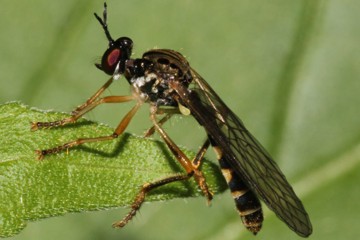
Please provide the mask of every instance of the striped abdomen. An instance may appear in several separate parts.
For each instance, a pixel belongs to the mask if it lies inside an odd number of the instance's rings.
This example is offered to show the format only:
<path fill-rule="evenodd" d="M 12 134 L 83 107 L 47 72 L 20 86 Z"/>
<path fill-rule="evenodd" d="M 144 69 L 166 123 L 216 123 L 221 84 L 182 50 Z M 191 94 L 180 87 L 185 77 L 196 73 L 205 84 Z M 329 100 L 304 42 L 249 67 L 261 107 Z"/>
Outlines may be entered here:
<path fill-rule="evenodd" d="M 223 156 L 221 150 L 217 147 L 213 146 L 215 151 L 217 154 L 222 173 L 226 180 L 230 189 L 231 193 L 233 197 L 238 211 L 241 217 L 243 223 L 246 228 L 255 234 L 260 231 L 262 224 L 263 220 L 263 216 L 260 202 L 256 195 L 251 191 L 237 173 L 231 167 Z"/>

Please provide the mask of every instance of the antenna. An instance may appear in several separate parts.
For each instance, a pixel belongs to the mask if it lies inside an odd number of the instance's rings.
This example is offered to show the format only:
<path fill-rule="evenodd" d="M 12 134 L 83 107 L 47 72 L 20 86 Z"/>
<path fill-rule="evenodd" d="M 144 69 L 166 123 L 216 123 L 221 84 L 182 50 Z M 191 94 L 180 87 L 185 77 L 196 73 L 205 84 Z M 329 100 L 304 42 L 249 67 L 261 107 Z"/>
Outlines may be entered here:
<path fill-rule="evenodd" d="M 107 20 L 107 5 L 105 1 L 104 3 L 104 8 L 103 15 L 103 19 L 101 18 L 95 13 L 94 14 L 96 18 L 102 26 L 105 32 L 105 33 L 110 45 L 111 45 L 115 42 L 114 41 L 112 38 L 108 29 Z"/>

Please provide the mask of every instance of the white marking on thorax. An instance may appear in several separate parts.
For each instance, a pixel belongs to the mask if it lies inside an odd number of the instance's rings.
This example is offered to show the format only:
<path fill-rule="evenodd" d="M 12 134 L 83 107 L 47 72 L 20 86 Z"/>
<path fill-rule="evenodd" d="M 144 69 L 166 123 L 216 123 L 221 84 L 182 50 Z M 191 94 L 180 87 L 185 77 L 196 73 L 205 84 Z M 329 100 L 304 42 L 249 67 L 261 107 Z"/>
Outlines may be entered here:
<path fill-rule="evenodd" d="M 150 74 L 148 74 L 145 78 L 145 76 L 133 78 L 131 81 L 133 86 L 136 88 L 139 88 L 145 85 L 146 83 L 151 81 L 152 80 L 157 78 L 156 74 L 152 73 Z"/>
<path fill-rule="evenodd" d="M 140 77 L 135 77 L 131 79 L 131 84 L 132 82 L 133 89 L 136 93 L 137 97 L 138 95 L 144 102 L 148 98 L 148 94 L 144 92 L 143 92 L 139 89 L 144 86 L 147 83 L 153 80 L 153 79 L 157 79 L 158 82 L 157 75 L 153 73 L 148 74 L 148 75 Z M 153 93 L 157 93 L 158 89 L 156 88 L 157 82 L 155 82 L 153 87 L 152 90 Z"/>

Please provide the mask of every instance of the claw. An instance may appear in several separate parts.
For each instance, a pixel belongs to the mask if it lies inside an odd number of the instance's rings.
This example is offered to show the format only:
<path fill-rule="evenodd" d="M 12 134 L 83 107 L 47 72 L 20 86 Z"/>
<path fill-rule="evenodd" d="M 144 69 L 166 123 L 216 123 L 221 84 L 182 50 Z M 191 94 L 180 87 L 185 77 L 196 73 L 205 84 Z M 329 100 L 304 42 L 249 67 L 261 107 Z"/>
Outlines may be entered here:
<path fill-rule="evenodd" d="M 40 161 L 43 160 L 44 156 L 43 151 L 41 150 L 35 150 L 35 154 L 39 157 L 36 158 Z"/>
<path fill-rule="evenodd" d="M 30 122 L 31 126 L 30 130 L 31 128 L 31 131 L 35 131 L 39 129 L 39 125 L 38 122 Z"/>

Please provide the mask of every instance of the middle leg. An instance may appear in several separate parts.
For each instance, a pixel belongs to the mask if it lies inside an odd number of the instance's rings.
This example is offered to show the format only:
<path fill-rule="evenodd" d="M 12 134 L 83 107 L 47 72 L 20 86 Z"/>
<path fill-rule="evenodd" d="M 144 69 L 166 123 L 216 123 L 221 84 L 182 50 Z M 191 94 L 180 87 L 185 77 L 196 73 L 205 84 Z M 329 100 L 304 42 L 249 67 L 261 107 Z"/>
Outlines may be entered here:
<path fill-rule="evenodd" d="M 112 134 L 108 136 L 103 136 L 91 138 L 81 138 L 50 149 L 42 150 L 35 150 L 38 155 L 38 159 L 41 160 L 43 159 L 45 155 L 54 154 L 59 152 L 63 150 L 66 150 L 75 146 L 77 146 L 86 143 L 103 141 L 110 140 L 117 138 L 120 134 L 122 134 L 137 111 L 141 105 L 141 103 L 137 103 L 125 116 L 119 124 L 118 126 Z"/>

